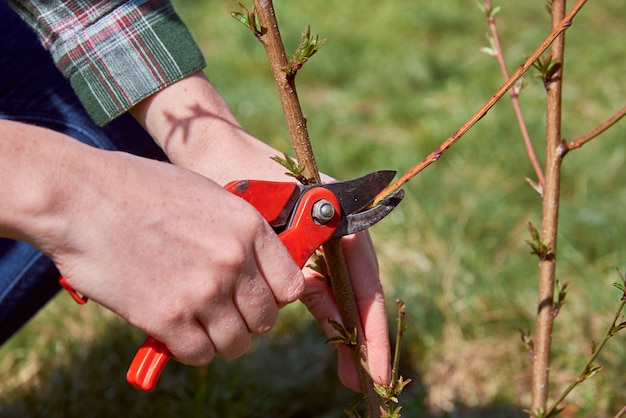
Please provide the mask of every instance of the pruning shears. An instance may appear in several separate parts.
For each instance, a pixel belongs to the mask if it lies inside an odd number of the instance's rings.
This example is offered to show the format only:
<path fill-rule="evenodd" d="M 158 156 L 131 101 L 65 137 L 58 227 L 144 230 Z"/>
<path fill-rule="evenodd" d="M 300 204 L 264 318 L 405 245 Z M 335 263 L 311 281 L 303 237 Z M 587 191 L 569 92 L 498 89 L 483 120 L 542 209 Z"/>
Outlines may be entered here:
<path fill-rule="evenodd" d="M 371 206 L 372 201 L 391 181 L 395 176 L 395 171 L 384 170 L 374 172 L 353 180 L 319 185 L 308 186 L 293 182 L 275 182 L 259 180 L 244 180 L 232 182 L 226 185 L 225 189 L 252 204 L 262 216 L 272 227 L 298 266 L 303 269 L 307 261 L 316 250 L 330 239 L 349 235 L 366 229 L 380 221 L 394 209 L 404 197 L 403 189 L 398 189 L 377 205 Z M 127 380 L 136 389 L 147 391 L 153 390 L 163 369 L 171 355 L 165 344 L 149 335 L 137 352 L 127 372 Z M 60 283 L 78 303 L 86 303 L 86 298 L 77 294 L 62 277 Z"/>

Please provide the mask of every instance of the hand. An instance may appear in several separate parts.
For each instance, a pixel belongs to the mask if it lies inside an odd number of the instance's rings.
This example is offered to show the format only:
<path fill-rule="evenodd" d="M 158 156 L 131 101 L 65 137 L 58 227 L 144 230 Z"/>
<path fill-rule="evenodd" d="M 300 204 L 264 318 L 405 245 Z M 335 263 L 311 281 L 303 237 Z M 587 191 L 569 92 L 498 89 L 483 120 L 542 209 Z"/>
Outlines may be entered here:
<path fill-rule="evenodd" d="M 354 235 L 343 238 L 341 243 L 344 256 L 350 277 L 363 327 L 367 353 L 367 364 L 371 378 L 378 384 L 389 384 L 391 372 L 390 363 L 390 349 L 387 320 L 383 290 L 378 275 L 378 266 L 373 245 L 367 232 L 361 232 Z M 324 329 L 329 338 L 337 334 L 328 319 L 342 323 L 336 300 L 330 287 L 318 278 L 319 274 L 310 270 L 305 271 L 306 283 L 305 290 L 301 297 L 302 301 Z M 361 389 L 356 367 L 347 346 L 339 346 L 339 376 L 344 385 L 356 391 Z"/>
<path fill-rule="evenodd" d="M 157 93 L 134 108 L 132 112 L 161 146 L 174 163 L 198 172 L 222 184 L 233 180 L 258 179 L 285 181 L 284 169 L 269 158 L 280 153 L 253 137 L 242 129 L 218 93 L 201 73 L 197 73 Z M 374 249 L 367 231 L 343 239 L 342 244 L 345 258 L 356 296 L 367 342 L 369 369 L 374 382 L 388 384 L 390 376 L 390 349 L 383 292 L 378 276 L 378 266 Z M 306 269 L 306 287 L 302 299 L 329 336 L 336 335 L 329 323 L 328 318 L 341 322 L 334 297 L 330 288 L 316 278 L 316 273 Z M 347 350 L 344 346 L 339 351 L 339 373 L 341 381 L 347 386 L 359 391 L 360 385 L 354 364 Z"/>
<path fill-rule="evenodd" d="M 304 287 L 303 275 L 271 228 L 249 204 L 202 176 L 182 168 L 121 153 L 98 150 L 48 130 L 21 124 L 4 122 L 1 131 L 11 133 L 1 139 L 3 155 L 2 174 L 10 173 L 16 184 L 34 187 L 14 196 L 29 195 L 13 204 L 27 209 L 14 211 L 6 204 L 11 198 L 2 197 L 0 228 L 6 235 L 27 240 L 50 256 L 62 274 L 77 291 L 106 306 L 149 334 L 164 342 L 178 360 L 191 365 L 205 365 L 217 354 L 232 358 L 243 354 L 250 344 L 250 334 L 266 332 L 276 323 L 279 307 L 298 299 Z M 24 164 L 34 160 L 37 164 L 29 167 Z M 7 214 L 15 214 L 13 223 Z"/>

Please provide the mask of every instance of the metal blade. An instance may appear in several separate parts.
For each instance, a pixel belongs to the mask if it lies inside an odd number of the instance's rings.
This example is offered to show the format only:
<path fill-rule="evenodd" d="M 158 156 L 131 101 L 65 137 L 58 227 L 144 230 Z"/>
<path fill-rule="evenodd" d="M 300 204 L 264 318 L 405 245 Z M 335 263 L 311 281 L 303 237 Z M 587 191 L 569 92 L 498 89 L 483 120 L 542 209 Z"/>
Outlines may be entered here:
<path fill-rule="evenodd" d="M 348 235 L 367 229 L 381 220 L 391 212 L 400 202 L 404 196 L 404 190 L 399 189 L 378 205 L 370 209 L 357 213 L 349 214 L 343 218 L 333 236 L 336 238 L 343 236 Z"/>
<path fill-rule="evenodd" d="M 395 176 L 397 172 L 390 170 L 381 170 L 366 175 L 356 179 L 344 182 L 332 183 L 321 186 L 330 190 L 336 195 L 339 200 L 344 215 L 350 215 L 366 207 L 392 180 Z"/>

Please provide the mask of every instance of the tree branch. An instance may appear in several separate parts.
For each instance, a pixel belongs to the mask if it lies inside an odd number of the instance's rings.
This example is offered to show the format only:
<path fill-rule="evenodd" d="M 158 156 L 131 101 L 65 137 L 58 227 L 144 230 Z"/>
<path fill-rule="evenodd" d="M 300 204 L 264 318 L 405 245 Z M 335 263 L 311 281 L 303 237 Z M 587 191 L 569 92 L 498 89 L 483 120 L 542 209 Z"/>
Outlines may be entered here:
<path fill-rule="evenodd" d="M 619 121 L 623 117 L 626 115 L 626 106 L 621 108 L 621 109 L 608 119 L 589 132 L 572 141 L 567 144 L 567 151 L 579 148 L 586 143 L 598 136 L 604 132 Z"/>
<path fill-rule="evenodd" d="M 541 240 L 548 247 L 550 256 L 541 258 L 539 264 L 538 310 L 537 314 L 534 343 L 535 347 L 535 355 L 533 363 L 531 387 L 532 395 L 531 410 L 537 412 L 546 410 L 549 388 L 549 380 L 552 333 L 554 317 L 553 311 L 554 297 L 559 205 L 561 164 L 565 150 L 561 135 L 561 118 L 562 112 L 561 105 L 564 47 L 565 43 L 564 35 L 560 35 L 552 44 L 550 52 L 552 61 L 559 67 L 544 80 L 547 94 L 546 125 L 546 160 L 544 194 L 542 202 L 542 229 Z M 566 6 L 566 0 L 552 0 L 551 12 L 553 29 L 558 28 L 565 14 Z"/>
<path fill-rule="evenodd" d="M 261 28 L 258 38 L 265 48 L 270 64 L 279 95 L 292 145 L 299 164 L 305 167 L 303 174 L 318 183 L 321 181 L 307 128 L 307 121 L 302 111 L 295 84 L 295 74 L 289 74 L 285 71 L 288 67 L 289 63 L 286 55 L 276 19 L 272 2 L 255 0 L 255 8 Z"/>
<path fill-rule="evenodd" d="M 260 32 L 257 36 L 265 47 L 279 94 L 295 154 L 299 163 L 305 165 L 304 175 L 320 183 L 320 177 L 315 160 L 306 125 L 306 119 L 303 115 L 296 91 L 295 80 L 295 72 L 285 72 L 289 65 L 280 34 L 273 5 L 271 0 L 254 0 L 255 8 L 261 28 Z M 324 253 L 331 278 L 331 284 L 340 312 L 344 327 L 349 330 L 357 330 L 357 344 L 351 351 L 364 395 L 368 416 L 373 417 L 377 415 L 384 404 L 375 391 L 373 382 L 368 372 L 364 366 L 367 362 L 366 343 L 362 324 L 357 304 L 339 239 L 333 239 L 323 246 Z"/>

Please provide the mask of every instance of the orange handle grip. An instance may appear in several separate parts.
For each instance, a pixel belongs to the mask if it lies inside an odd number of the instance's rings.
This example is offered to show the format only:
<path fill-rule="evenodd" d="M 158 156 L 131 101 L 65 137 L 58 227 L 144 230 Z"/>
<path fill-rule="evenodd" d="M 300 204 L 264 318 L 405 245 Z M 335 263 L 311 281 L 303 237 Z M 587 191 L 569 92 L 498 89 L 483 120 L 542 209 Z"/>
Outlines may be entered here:
<path fill-rule="evenodd" d="M 160 375 L 171 355 L 165 344 L 150 336 L 148 336 L 137 352 L 127 372 L 127 380 L 135 389 L 146 391 L 152 391 L 156 384 Z"/>

